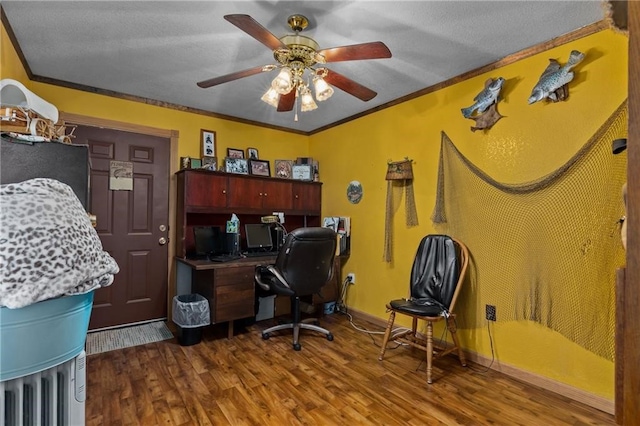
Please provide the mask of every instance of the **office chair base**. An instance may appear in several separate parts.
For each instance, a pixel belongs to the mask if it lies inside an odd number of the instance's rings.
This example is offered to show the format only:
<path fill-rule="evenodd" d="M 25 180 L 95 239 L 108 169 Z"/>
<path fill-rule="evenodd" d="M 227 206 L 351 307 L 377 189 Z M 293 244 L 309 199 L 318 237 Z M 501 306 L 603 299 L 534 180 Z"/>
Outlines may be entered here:
<path fill-rule="evenodd" d="M 299 335 L 300 329 L 305 329 L 320 332 L 326 336 L 327 340 L 332 341 L 334 337 L 330 331 L 316 325 L 305 322 L 301 322 L 297 323 L 290 323 L 278 325 L 271 327 L 267 329 L 262 332 L 262 337 L 265 341 L 271 337 L 271 333 L 282 330 L 289 329 L 293 329 L 293 349 L 297 351 L 301 350 L 301 346 L 299 342 Z M 310 319 L 313 321 L 317 321 L 317 319 Z"/>

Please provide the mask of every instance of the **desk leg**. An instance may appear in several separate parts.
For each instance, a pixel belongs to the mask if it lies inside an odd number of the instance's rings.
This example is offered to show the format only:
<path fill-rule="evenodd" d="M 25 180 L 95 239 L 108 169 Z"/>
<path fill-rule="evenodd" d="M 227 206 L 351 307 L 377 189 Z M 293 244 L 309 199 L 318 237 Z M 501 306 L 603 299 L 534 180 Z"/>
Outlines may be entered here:
<path fill-rule="evenodd" d="M 228 322 L 228 339 L 232 339 L 234 334 L 234 321 L 232 320 Z"/>

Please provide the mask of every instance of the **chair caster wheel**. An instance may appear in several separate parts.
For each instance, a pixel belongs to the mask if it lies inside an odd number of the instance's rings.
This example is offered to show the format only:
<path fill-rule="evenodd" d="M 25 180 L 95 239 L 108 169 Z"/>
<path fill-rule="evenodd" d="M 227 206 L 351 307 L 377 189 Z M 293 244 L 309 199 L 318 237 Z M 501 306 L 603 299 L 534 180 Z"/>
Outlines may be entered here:
<path fill-rule="evenodd" d="M 300 351 L 301 349 L 301 345 L 298 343 L 294 344 L 293 345 L 293 349 L 296 351 Z"/>
<path fill-rule="evenodd" d="M 332 334 L 328 334 L 327 336 L 327 340 L 329 341 L 333 341 L 334 340 L 334 336 Z"/>
<path fill-rule="evenodd" d="M 268 333 L 262 333 L 262 339 L 264 340 L 268 340 L 270 336 L 270 334 Z"/>

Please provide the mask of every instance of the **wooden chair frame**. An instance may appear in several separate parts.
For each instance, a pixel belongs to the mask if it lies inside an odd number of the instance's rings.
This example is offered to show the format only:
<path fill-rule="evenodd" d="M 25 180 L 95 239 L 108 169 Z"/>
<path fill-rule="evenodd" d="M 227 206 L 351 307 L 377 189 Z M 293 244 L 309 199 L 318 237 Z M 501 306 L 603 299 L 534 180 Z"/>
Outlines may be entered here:
<path fill-rule="evenodd" d="M 454 352 L 456 351 L 462 366 L 466 366 L 466 362 L 464 354 L 458 340 L 454 309 L 461 288 L 466 275 L 469 259 L 469 254 L 468 249 L 465 244 L 451 236 L 451 238 L 459 249 L 460 263 L 460 271 L 454 294 L 449 309 L 449 314 L 447 317 L 441 316 L 430 316 L 412 315 L 406 312 L 394 309 L 390 304 L 385 305 L 390 313 L 379 358 L 379 362 L 383 360 L 387 345 L 390 338 L 396 314 L 402 314 L 412 317 L 412 325 L 411 329 L 402 332 L 394 337 L 394 341 L 417 348 L 426 352 L 427 364 L 427 383 L 432 384 L 432 366 L 433 360 Z M 433 340 L 433 324 L 446 319 L 446 325 L 451 335 L 453 342 L 453 346 L 445 347 L 435 346 Z M 418 320 L 422 320 L 426 322 L 427 329 L 425 337 L 417 333 L 417 328 Z"/>

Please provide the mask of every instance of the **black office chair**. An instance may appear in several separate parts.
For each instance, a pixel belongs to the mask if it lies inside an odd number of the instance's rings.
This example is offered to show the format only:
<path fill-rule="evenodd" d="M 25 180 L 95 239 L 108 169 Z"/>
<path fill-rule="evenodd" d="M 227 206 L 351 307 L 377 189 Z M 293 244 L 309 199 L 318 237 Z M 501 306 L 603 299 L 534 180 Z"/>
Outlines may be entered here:
<path fill-rule="evenodd" d="M 299 351 L 301 347 L 299 340 L 300 329 L 308 329 L 325 334 L 329 341 L 334 340 L 331 332 L 317 325 L 310 324 L 308 320 L 301 321 L 300 306 L 300 298 L 319 293 L 322 287 L 332 279 L 337 239 L 334 231 L 327 228 L 317 227 L 297 228 L 289 233 L 279 252 L 274 265 L 260 265 L 256 267 L 255 276 L 256 283 L 264 290 L 291 298 L 291 314 L 293 318 L 292 322 L 271 327 L 262 332 L 263 339 L 268 339 L 273 332 L 286 329 L 293 329 L 293 349 Z M 310 321 L 317 322 L 317 318 Z"/>

